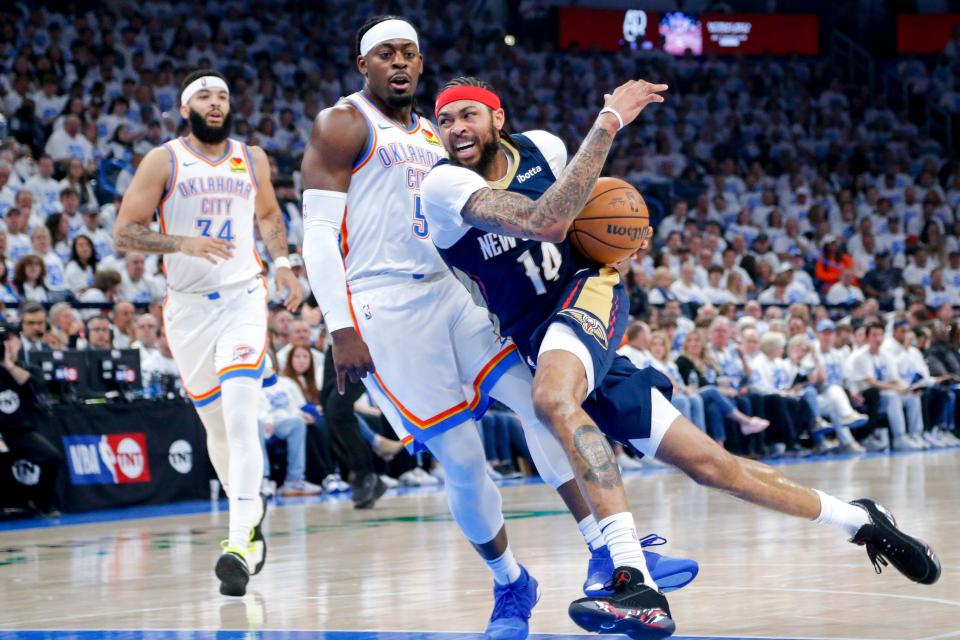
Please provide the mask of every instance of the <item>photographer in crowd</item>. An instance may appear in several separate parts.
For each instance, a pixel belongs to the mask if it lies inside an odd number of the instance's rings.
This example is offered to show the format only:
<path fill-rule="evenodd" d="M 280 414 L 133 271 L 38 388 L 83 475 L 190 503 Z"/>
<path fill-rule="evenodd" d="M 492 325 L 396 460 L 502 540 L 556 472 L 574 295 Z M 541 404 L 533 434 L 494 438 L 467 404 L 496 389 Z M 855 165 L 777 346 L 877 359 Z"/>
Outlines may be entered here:
<path fill-rule="evenodd" d="M 57 472 L 63 463 L 63 455 L 37 430 L 44 417 L 45 412 L 30 372 L 18 364 L 21 348 L 21 342 L 16 331 L 0 325 L 0 344 L 2 348 L 0 371 L 0 471 L 3 475 L 12 474 L 16 482 L 23 486 L 27 505 L 30 509 L 45 517 L 60 517 L 56 505 L 55 489 Z"/>

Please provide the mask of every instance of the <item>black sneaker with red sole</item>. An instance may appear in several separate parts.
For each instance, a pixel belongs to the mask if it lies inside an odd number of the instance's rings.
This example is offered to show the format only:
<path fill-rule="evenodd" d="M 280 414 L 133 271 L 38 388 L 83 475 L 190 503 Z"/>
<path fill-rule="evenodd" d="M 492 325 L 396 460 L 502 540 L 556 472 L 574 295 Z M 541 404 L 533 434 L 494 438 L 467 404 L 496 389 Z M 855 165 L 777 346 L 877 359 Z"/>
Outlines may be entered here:
<path fill-rule="evenodd" d="M 851 502 L 867 511 L 870 521 L 859 529 L 850 541 L 856 544 L 865 546 L 869 557 L 877 573 L 881 573 L 883 566 L 892 565 L 910 580 L 922 584 L 934 584 L 941 575 L 940 561 L 930 546 L 922 540 L 903 533 L 897 526 L 892 513 L 873 499 L 863 498 Z"/>
<path fill-rule="evenodd" d="M 612 582 L 608 587 L 614 594 L 607 596 L 581 598 L 570 604 L 568 611 L 571 619 L 579 626 L 589 632 L 608 634 L 624 634 L 634 640 L 657 640 L 671 636 L 677 628 L 672 618 L 666 598 L 662 593 L 644 584 L 642 572 L 632 567 L 621 567 L 614 570 Z"/>

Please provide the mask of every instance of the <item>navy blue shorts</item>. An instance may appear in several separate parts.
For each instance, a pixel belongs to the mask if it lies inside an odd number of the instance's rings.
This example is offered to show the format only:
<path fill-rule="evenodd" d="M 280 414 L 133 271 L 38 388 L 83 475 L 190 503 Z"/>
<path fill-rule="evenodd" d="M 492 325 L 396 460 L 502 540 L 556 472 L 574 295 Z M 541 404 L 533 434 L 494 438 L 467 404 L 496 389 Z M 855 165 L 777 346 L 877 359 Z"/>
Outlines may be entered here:
<path fill-rule="evenodd" d="M 672 395 L 672 383 L 667 377 L 650 367 L 640 370 L 627 358 L 616 353 L 626 330 L 628 319 L 628 295 L 619 273 L 611 267 L 586 269 L 579 272 L 566 289 L 560 303 L 534 333 L 525 351 L 528 358 L 535 362 L 542 341 L 549 326 L 558 321 L 570 327 L 587 349 L 593 362 L 595 387 L 583 404 L 584 409 L 596 422 L 601 431 L 618 442 L 629 445 L 630 439 L 647 439 L 651 433 L 651 389 L 658 388 L 669 400 Z"/>

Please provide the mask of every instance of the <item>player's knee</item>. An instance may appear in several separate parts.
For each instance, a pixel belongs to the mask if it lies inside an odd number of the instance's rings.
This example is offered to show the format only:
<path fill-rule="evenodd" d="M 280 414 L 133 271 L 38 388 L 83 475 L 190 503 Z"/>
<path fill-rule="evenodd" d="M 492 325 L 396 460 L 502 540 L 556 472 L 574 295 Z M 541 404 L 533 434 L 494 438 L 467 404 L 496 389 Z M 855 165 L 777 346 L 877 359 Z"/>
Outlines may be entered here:
<path fill-rule="evenodd" d="M 739 471 L 739 465 L 735 457 L 720 446 L 716 444 L 695 457 L 690 466 L 684 470 L 696 483 L 710 488 L 727 489 L 734 483 Z"/>
<path fill-rule="evenodd" d="M 570 394 L 545 384 L 535 384 L 533 390 L 533 403 L 538 420 L 552 427 L 565 421 L 563 420 L 573 414 L 581 408 L 574 400 Z"/>

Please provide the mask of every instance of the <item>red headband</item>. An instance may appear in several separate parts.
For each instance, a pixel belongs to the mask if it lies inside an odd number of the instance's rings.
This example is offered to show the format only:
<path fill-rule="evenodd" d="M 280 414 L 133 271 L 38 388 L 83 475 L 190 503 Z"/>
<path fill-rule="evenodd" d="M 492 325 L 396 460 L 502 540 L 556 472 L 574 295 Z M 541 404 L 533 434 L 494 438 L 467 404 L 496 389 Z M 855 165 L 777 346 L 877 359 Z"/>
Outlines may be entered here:
<path fill-rule="evenodd" d="M 491 91 L 480 87 L 463 85 L 451 87 L 441 92 L 437 97 L 435 105 L 435 115 L 438 115 L 441 109 L 448 104 L 460 100 L 473 100 L 481 103 L 494 110 L 501 108 L 501 103 L 499 97 Z"/>

